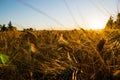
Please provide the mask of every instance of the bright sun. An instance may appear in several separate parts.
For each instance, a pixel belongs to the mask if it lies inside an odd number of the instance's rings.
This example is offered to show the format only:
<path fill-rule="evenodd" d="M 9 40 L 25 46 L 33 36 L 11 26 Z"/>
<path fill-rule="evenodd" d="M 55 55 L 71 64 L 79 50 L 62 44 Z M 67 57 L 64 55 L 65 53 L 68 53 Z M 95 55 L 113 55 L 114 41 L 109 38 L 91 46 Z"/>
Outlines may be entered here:
<path fill-rule="evenodd" d="M 98 20 L 91 22 L 91 26 L 90 24 L 91 28 L 92 29 L 96 30 L 99 29 L 103 29 L 104 27 L 104 23 L 100 21 L 96 21 Z"/>

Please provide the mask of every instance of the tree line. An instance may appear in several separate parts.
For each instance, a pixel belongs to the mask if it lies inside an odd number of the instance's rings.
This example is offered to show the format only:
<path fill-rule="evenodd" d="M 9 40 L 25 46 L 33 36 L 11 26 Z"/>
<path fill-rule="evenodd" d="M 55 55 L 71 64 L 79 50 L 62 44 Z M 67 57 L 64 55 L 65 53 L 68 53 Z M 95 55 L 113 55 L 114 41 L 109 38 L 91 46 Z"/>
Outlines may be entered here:
<path fill-rule="evenodd" d="M 17 31 L 17 27 L 15 27 L 13 26 L 11 21 L 10 21 L 7 26 L 5 24 L 1 25 L 0 23 L 0 31 L 4 32 L 5 31 Z M 33 28 L 25 28 L 27 29 L 23 29 L 23 31 L 33 31 Z"/>
<path fill-rule="evenodd" d="M 117 17 L 115 21 L 111 15 L 105 26 L 105 29 L 120 29 L 120 12 L 119 14 L 118 12 Z M 6 24 L 1 25 L 0 23 L 0 31 L 13 31 L 18 30 L 16 29 L 18 28 L 13 26 L 11 20 L 8 24 L 8 26 L 4 25 Z M 29 31 L 27 30 L 32 31 L 33 31 L 33 28 L 26 28 L 28 29 L 23 29 L 23 31 Z"/>
<path fill-rule="evenodd" d="M 8 26 L 4 25 L 6 24 L 0 25 L 0 31 L 12 31 L 17 30 L 17 28 L 13 26 L 11 20 L 8 24 Z"/>
<path fill-rule="evenodd" d="M 107 23 L 106 24 L 105 29 L 120 29 L 120 13 L 118 13 L 117 15 L 117 19 L 116 17 L 115 21 L 111 15 Z"/>

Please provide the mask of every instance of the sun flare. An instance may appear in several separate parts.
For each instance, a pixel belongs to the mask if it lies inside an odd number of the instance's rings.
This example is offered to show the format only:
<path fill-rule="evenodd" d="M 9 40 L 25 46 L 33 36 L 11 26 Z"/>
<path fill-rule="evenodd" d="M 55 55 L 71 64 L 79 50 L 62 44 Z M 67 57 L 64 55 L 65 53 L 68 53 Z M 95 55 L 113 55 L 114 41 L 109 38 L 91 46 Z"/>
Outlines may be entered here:
<path fill-rule="evenodd" d="M 98 20 L 91 22 L 91 26 L 90 24 L 91 28 L 92 29 L 96 30 L 99 29 L 103 29 L 104 27 L 104 23 L 100 21 L 96 21 Z"/>

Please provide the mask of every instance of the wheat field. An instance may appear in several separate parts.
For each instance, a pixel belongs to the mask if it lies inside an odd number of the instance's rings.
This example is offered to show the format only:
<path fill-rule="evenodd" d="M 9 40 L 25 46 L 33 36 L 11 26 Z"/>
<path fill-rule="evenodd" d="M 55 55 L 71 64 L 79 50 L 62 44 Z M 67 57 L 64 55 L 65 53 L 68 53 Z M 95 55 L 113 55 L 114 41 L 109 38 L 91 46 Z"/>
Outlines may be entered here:
<path fill-rule="evenodd" d="M 118 30 L 87 30 L 81 29 L 79 30 L 50 30 L 30 31 L 10 31 L 0 32 L 0 53 L 8 56 L 9 58 L 4 65 L 3 63 L 2 65 L 2 61 L 0 61 L 0 80 L 119 80 L 120 78 L 120 31 Z"/>

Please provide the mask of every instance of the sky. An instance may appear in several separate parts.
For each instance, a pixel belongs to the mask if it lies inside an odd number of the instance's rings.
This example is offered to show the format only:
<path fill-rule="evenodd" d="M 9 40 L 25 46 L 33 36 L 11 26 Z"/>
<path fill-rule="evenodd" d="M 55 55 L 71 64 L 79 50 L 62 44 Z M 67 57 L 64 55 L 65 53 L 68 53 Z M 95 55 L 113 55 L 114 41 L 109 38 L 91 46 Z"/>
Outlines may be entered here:
<path fill-rule="evenodd" d="M 119 8 L 120 2 L 119 0 L 0 0 L 0 24 L 5 24 L 7 25 L 9 21 L 11 21 L 13 25 L 14 26 L 15 26 L 19 29 L 27 28 L 31 28 L 40 30 L 47 29 L 65 29 L 63 30 L 70 29 L 79 29 L 80 27 L 86 29 L 103 29 L 110 16 L 116 17 L 117 13 L 119 12 Z"/>

